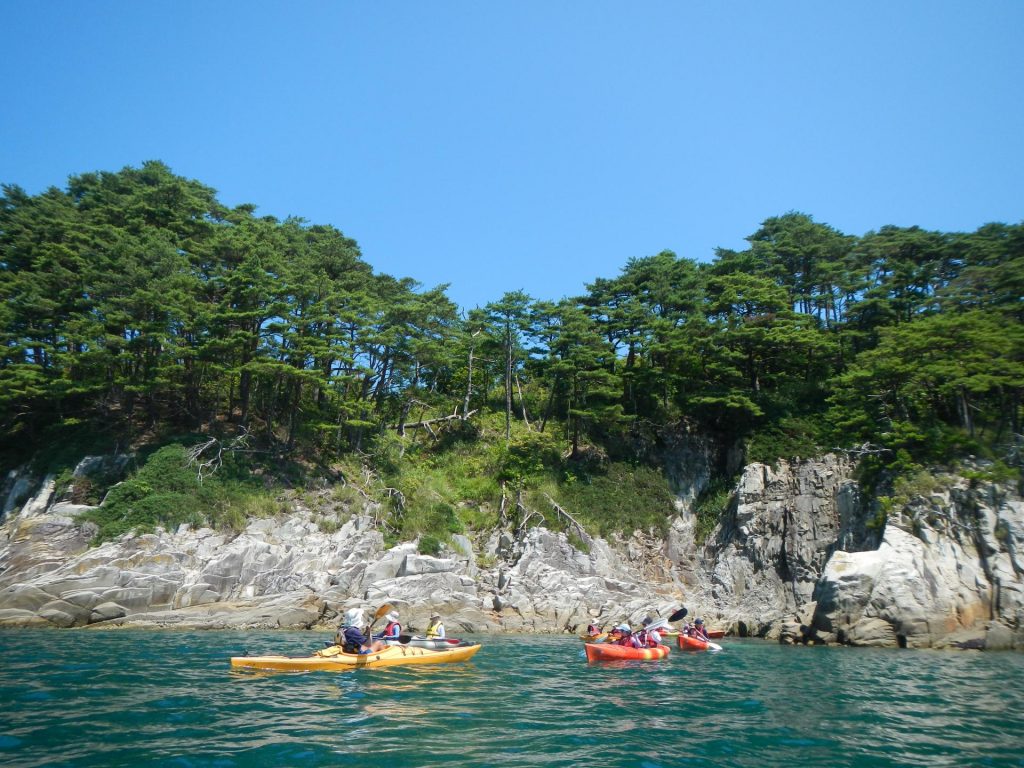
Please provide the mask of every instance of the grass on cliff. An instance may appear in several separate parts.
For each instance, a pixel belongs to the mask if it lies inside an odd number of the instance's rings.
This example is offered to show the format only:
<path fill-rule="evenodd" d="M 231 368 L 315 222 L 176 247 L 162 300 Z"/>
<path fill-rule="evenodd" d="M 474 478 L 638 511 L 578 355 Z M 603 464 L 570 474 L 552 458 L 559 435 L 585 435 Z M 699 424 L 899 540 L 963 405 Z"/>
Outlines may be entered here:
<path fill-rule="evenodd" d="M 437 441 L 385 435 L 377 443 L 373 456 L 383 484 L 391 490 L 390 541 L 420 539 L 420 550 L 428 553 L 450 540 L 452 535 L 490 529 L 498 525 L 503 492 L 507 519 L 516 526 L 524 515 L 516 510 L 517 499 L 534 514 L 528 524 L 542 524 L 554 530 L 566 530 L 567 522 L 552 510 L 552 500 L 595 535 L 606 536 L 615 531 L 654 530 L 663 534 L 674 511 L 674 497 L 660 469 L 652 467 L 602 459 L 568 460 L 563 439 L 556 431 L 537 432 L 516 424 L 510 439 L 505 441 L 503 417 L 483 418 L 475 426 L 459 425 L 459 437 L 442 436 Z"/>
<path fill-rule="evenodd" d="M 163 447 L 150 454 L 136 472 L 109 490 L 101 506 L 84 514 L 81 519 L 97 524 L 98 528 L 94 543 L 112 539 L 131 530 L 141 533 L 150 532 L 159 526 L 172 531 L 185 522 L 193 526 L 207 526 L 220 530 L 241 530 L 250 518 L 269 516 L 280 510 L 280 505 L 244 465 L 234 458 L 228 456 L 221 470 L 200 480 L 196 468 L 187 462 L 185 446 L 175 443 Z"/>
<path fill-rule="evenodd" d="M 435 437 L 420 433 L 400 437 L 392 433 L 377 436 L 368 455 L 346 457 L 332 468 L 344 478 L 335 488 L 348 491 L 353 504 L 366 497 L 381 503 L 383 514 L 379 516 L 388 544 L 418 539 L 421 552 L 437 555 L 454 535 L 489 531 L 498 525 L 504 496 L 506 521 L 515 527 L 523 522 L 576 533 L 551 505 L 555 502 L 594 535 L 607 536 L 616 531 L 651 530 L 664 533 L 673 512 L 673 496 L 661 471 L 654 467 L 611 460 L 593 452 L 581 461 L 567 458 L 564 436 L 553 430 L 542 433 L 517 425 L 507 442 L 501 415 L 469 424 L 455 423 Z M 129 531 L 148 532 L 159 526 L 171 531 L 183 523 L 225 530 L 242 530 L 249 518 L 269 516 L 285 509 L 276 499 L 287 486 L 298 487 L 311 480 L 296 469 L 278 481 L 270 480 L 271 473 L 255 465 L 250 454 L 225 454 L 223 467 L 199 480 L 196 467 L 188 465 L 186 444 L 175 442 L 156 449 L 140 460 L 135 471 L 108 491 L 102 505 L 82 516 L 98 525 L 97 544 Z M 324 521 L 333 522 L 332 510 L 322 510 Z M 518 499 L 532 514 L 516 511 Z M 321 471 L 306 467 L 307 474 Z"/>

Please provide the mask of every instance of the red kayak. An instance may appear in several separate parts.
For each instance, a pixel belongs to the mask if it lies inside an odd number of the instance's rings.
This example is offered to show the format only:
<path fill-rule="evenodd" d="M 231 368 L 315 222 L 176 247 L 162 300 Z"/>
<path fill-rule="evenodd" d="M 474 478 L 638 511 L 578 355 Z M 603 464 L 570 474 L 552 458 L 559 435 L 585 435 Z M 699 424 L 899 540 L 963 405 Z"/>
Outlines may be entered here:
<path fill-rule="evenodd" d="M 722 649 L 721 646 L 715 643 L 680 634 L 676 640 L 680 649 L 690 651 L 704 651 L 713 650 L 717 651 Z"/>
<path fill-rule="evenodd" d="M 668 657 L 670 647 L 662 645 L 645 648 L 635 648 L 609 643 L 586 643 L 585 648 L 588 661 L 627 660 L 656 660 Z"/>

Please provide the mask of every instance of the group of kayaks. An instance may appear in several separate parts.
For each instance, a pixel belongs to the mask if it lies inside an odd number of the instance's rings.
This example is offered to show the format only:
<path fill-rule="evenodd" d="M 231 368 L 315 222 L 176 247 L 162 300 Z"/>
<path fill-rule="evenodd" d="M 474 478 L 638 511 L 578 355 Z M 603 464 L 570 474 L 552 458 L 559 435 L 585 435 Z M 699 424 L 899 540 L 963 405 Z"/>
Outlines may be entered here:
<path fill-rule="evenodd" d="M 481 644 L 457 639 L 428 640 L 421 638 L 409 638 L 407 642 L 391 644 L 377 652 L 358 654 L 344 652 L 340 646 L 332 645 L 307 656 L 294 657 L 281 655 L 243 656 L 231 657 L 231 668 L 272 671 L 342 671 L 363 668 L 385 667 L 403 665 L 450 663 L 468 660 L 480 650 Z M 664 644 L 645 648 L 636 648 L 606 642 L 584 642 L 587 661 L 632 660 L 658 660 L 669 656 L 669 646 Z M 677 633 L 667 633 L 674 636 L 679 649 L 695 651 L 722 650 L 718 644 Z"/>
<path fill-rule="evenodd" d="M 651 647 L 636 648 L 612 642 L 593 642 L 591 637 L 583 636 L 584 645 L 587 661 L 636 660 L 646 661 L 663 659 L 669 655 L 669 645 L 661 644 Z M 673 631 L 660 634 L 663 641 L 675 639 L 677 646 L 683 651 L 721 651 L 722 646 L 710 640 L 705 640 L 683 633 Z M 709 632 L 709 637 L 721 638 L 725 631 Z"/>
<path fill-rule="evenodd" d="M 378 650 L 355 653 L 346 652 L 341 645 L 333 644 L 306 656 L 263 655 L 230 657 L 231 667 L 237 669 L 279 671 L 337 671 L 392 666 L 449 663 L 469 660 L 480 650 L 481 644 L 455 638 L 432 637 L 428 638 L 398 634 L 397 639 L 386 640 L 386 645 Z M 681 620 L 688 612 L 684 606 L 667 618 L 644 620 L 645 632 L 657 631 L 663 643 L 654 646 L 635 648 L 612 641 L 600 642 L 610 634 L 601 633 L 592 625 L 584 639 L 587 661 L 616 660 L 656 660 L 668 657 L 670 642 L 674 639 L 680 649 L 692 651 L 721 651 L 721 646 L 709 640 L 700 639 L 687 632 L 673 631 L 669 622 Z M 629 635 L 628 624 L 609 631 L 612 638 L 619 637 L 619 631 Z M 392 607 L 386 603 L 377 611 L 374 622 Z M 718 638 L 724 635 L 723 631 L 707 631 L 709 637 Z"/>

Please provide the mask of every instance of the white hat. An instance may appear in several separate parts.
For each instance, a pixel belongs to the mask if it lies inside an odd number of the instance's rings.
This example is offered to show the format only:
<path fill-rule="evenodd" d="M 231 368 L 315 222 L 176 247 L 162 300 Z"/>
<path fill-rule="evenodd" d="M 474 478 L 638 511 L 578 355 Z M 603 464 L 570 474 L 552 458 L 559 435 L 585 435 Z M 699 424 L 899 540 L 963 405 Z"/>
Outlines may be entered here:
<path fill-rule="evenodd" d="M 385 618 L 391 622 L 396 622 L 399 618 L 398 612 L 393 610 L 386 614 Z"/>
<path fill-rule="evenodd" d="M 365 623 L 363 610 L 359 608 L 351 608 L 345 612 L 342 624 L 343 627 L 354 627 L 361 628 Z"/>

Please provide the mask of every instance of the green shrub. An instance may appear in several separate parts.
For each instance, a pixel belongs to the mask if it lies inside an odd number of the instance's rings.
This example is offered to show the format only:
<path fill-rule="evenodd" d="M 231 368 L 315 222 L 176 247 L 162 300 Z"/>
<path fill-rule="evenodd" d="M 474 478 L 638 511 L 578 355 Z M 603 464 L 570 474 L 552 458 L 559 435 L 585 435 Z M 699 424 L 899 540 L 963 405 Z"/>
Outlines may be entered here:
<path fill-rule="evenodd" d="M 84 519 L 94 522 L 98 526 L 97 543 L 116 537 L 131 530 L 149 533 L 159 526 L 172 531 L 184 522 L 194 526 L 208 525 L 222 530 L 241 531 L 250 517 L 266 517 L 276 513 L 280 506 L 261 485 L 241 479 L 246 476 L 238 467 L 225 465 L 224 471 L 206 477 L 200 483 L 196 468 L 188 464 L 185 446 L 172 444 L 163 447 L 151 454 L 137 472 L 110 490 L 102 506 L 83 515 Z"/>
<path fill-rule="evenodd" d="M 699 545 L 703 544 L 728 510 L 733 497 L 733 490 L 736 483 L 735 478 L 725 477 L 720 477 L 713 480 L 701 493 L 694 504 L 693 509 L 696 520 L 694 534 L 695 542 Z"/>
<path fill-rule="evenodd" d="M 442 546 L 442 541 L 437 537 L 431 534 L 424 534 L 419 538 L 418 547 L 418 552 L 425 555 L 437 557 L 440 554 Z"/>
<path fill-rule="evenodd" d="M 561 484 L 558 493 L 565 506 L 582 523 L 602 536 L 607 536 L 614 532 L 630 533 L 634 530 L 653 530 L 663 535 L 667 532 L 670 519 L 675 511 L 675 498 L 665 477 L 654 467 L 616 462 L 611 462 L 604 474 L 596 475 L 572 476 Z"/>

